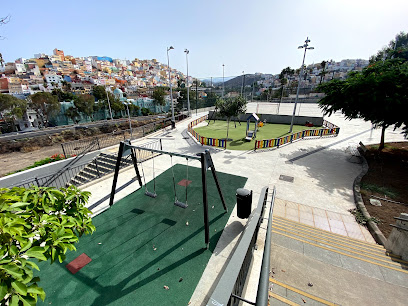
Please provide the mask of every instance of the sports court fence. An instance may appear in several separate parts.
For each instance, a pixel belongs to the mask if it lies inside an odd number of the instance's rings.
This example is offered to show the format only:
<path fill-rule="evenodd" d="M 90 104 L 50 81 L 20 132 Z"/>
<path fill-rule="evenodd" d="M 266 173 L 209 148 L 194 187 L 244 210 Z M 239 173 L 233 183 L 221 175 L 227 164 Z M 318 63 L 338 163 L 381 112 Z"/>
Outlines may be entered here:
<path fill-rule="evenodd" d="M 256 140 L 254 150 L 261 149 L 279 147 L 286 144 L 291 143 L 294 141 L 300 140 L 306 138 L 311 138 L 335 136 L 339 135 L 340 128 L 337 126 L 325 120 L 324 119 L 323 124 L 324 128 L 305 130 L 289 135 L 283 137 L 263 140 Z"/>

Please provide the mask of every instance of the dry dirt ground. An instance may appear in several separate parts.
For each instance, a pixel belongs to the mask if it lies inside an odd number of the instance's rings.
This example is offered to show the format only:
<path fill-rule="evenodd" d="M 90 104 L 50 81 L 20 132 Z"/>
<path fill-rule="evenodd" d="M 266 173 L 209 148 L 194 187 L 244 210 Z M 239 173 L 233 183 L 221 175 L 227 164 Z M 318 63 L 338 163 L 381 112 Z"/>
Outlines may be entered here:
<path fill-rule="evenodd" d="M 50 157 L 55 154 L 62 154 L 62 149 L 60 144 L 54 144 L 56 145 L 43 147 L 37 150 L 30 152 L 24 153 L 20 152 L 16 152 L 0 154 L 0 176 L 4 176 L 4 175 L 13 171 L 19 170 L 31 165 L 36 161 L 38 161 L 47 157 Z"/>
<path fill-rule="evenodd" d="M 371 216 L 380 219 L 379 228 L 387 238 L 392 230 L 391 224 L 395 224 L 394 217 L 398 217 L 402 213 L 408 213 L 408 142 L 401 142 L 399 143 L 388 143 L 382 152 L 378 152 L 377 146 L 369 146 L 365 156 L 369 166 L 369 171 L 363 178 L 361 184 L 361 192 L 366 208 Z M 394 203 L 384 200 L 380 200 L 382 206 L 372 206 L 369 201 L 371 196 L 376 196 L 382 198 L 398 202 L 405 203 L 405 205 Z"/>

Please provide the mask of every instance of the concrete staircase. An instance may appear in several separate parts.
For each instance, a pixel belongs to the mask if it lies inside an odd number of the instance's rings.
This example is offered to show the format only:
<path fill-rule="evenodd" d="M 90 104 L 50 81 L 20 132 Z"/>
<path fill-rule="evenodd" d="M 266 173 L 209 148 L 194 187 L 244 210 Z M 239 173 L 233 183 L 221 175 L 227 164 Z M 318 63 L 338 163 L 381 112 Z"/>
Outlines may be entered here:
<path fill-rule="evenodd" d="M 96 157 L 83 169 L 73 178 L 70 181 L 67 185 L 68 186 L 72 184 L 76 186 L 79 186 L 104 176 L 112 172 L 114 172 L 116 164 L 117 156 L 105 153 L 101 153 Z M 132 165 L 131 158 L 127 159 L 122 159 L 120 168 L 123 168 Z"/>
<path fill-rule="evenodd" d="M 270 305 L 333 305 L 337 304 L 346 305 L 382 305 L 392 302 L 393 305 L 406 305 L 408 298 L 408 262 L 402 260 L 396 256 L 387 253 L 383 246 L 337 234 L 274 215 L 272 226 L 272 245 L 270 287 Z"/>

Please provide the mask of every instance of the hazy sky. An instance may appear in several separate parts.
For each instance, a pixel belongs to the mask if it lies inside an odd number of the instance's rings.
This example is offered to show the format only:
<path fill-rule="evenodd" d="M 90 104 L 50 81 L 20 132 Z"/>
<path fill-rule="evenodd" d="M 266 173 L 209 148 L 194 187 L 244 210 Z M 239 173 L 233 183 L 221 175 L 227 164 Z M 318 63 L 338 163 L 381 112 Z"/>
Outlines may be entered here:
<path fill-rule="evenodd" d="M 62 49 L 66 54 L 77 56 L 103 55 L 123 59 L 155 59 L 167 64 L 166 48 L 171 45 L 176 49 L 170 51 L 170 66 L 186 72 L 185 48 L 189 48 L 189 74 L 196 77 L 222 77 L 222 64 L 225 64 L 225 77 L 253 72 L 278 73 L 285 67 L 297 68 L 301 66 L 303 51 L 296 48 L 308 37 L 315 49 L 308 51 L 305 64 L 331 59 L 335 60 L 360 58 L 367 59 L 385 45 L 401 31 L 408 32 L 408 0 L 369 1 L 365 0 L 294 0 L 290 1 L 274 0 L 209 0 L 171 1 L 167 0 L 121 1 L 90 0 L 52 1 L 2 1 L 0 17 L 11 15 L 11 22 L 0 27 L 0 35 L 6 38 L 0 41 L 0 51 L 5 61 L 13 61 L 19 57 L 30 58 L 36 53 L 52 54 L 54 48 Z"/>

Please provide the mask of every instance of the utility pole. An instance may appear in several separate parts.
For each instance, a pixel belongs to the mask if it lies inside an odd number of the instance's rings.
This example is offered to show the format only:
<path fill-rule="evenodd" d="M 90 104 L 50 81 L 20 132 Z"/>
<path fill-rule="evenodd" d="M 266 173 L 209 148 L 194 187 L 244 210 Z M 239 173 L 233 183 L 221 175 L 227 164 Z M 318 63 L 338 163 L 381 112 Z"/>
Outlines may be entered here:
<path fill-rule="evenodd" d="M 315 48 L 313 47 L 308 47 L 308 45 L 310 41 L 307 36 L 307 38 L 304 45 L 298 47 L 298 49 L 300 49 L 304 48 L 304 54 L 302 63 L 301 70 L 299 74 L 297 91 L 294 108 L 292 116 L 290 128 L 289 133 L 292 133 L 294 120 L 295 115 L 296 111 L 296 107 L 297 105 L 300 87 L 301 78 L 303 74 L 305 57 L 306 56 L 306 52 L 309 48 L 311 50 Z"/>
<path fill-rule="evenodd" d="M 241 94 L 241 98 L 243 96 L 243 92 L 244 82 L 244 71 L 242 71 L 243 77 L 242 75 L 242 79 Z"/>
<path fill-rule="evenodd" d="M 186 49 L 184 51 L 186 54 L 187 73 L 187 102 L 188 112 L 188 116 L 191 116 L 190 107 L 189 90 L 189 82 L 188 65 L 188 57 L 189 51 L 190 50 Z"/>
<path fill-rule="evenodd" d="M 198 79 L 196 79 L 196 114 L 197 116 L 198 101 Z"/>
<path fill-rule="evenodd" d="M 172 89 L 171 76 L 171 72 L 169 62 L 169 50 L 175 49 L 173 48 L 175 47 L 171 46 L 167 48 L 167 52 L 168 66 L 169 79 L 170 93 L 170 97 L 171 109 L 172 115 L 171 119 L 172 125 L 172 129 L 176 128 L 175 127 L 174 109 L 173 100 Z"/>
<path fill-rule="evenodd" d="M 225 85 L 224 76 L 224 66 L 225 66 L 223 63 L 222 67 L 223 65 L 223 84 L 222 95 L 223 100 L 224 98 Z"/>
<path fill-rule="evenodd" d="M 109 108 L 110 116 L 111 116 L 111 120 L 113 120 L 112 112 L 110 103 L 109 98 L 108 92 L 106 91 L 106 87 L 105 90 L 107 97 L 108 104 Z"/>

